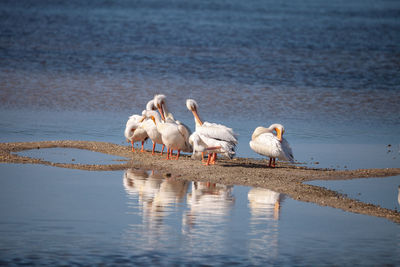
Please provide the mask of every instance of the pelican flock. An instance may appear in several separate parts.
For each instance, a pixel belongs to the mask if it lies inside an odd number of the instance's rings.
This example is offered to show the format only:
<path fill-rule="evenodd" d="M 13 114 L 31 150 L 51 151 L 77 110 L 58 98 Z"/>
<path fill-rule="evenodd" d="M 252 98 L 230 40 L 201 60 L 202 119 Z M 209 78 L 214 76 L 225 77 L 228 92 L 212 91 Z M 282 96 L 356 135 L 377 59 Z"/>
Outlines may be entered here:
<path fill-rule="evenodd" d="M 201 120 L 198 112 L 198 105 L 196 101 L 192 99 L 186 99 L 186 105 L 187 109 L 192 112 L 195 123 L 195 130 L 192 134 L 189 128 L 181 122 L 175 119 L 172 113 L 168 110 L 166 102 L 166 96 L 162 94 L 157 94 L 147 104 L 141 115 L 134 115 L 130 116 L 127 122 L 124 134 L 127 140 L 131 142 L 134 153 L 134 142 L 141 142 L 141 152 L 144 152 L 143 146 L 146 139 L 151 139 L 153 143 L 152 152 L 154 156 L 156 143 L 162 145 L 161 156 L 165 146 L 167 147 L 167 155 L 166 159 L 173 159 L 173 150 L 177 150 L 175 159 L 178 160 L 181 152 L 192 153 L 192 158 L 196 158 L 201 156 L 202 162 L 206 165 L 212 165 L 216 163 L 217 154 L 221 154 L 230 159 L 234 158 L 236 145 L 238 144 L 237 136 L 233 129 L 221 124 L 206 122 Z M 254 131 L 249 145 L 252 150 L 259 154 L 269 157 L 269 162 L 268 167 L 276 167 L 276 157 L 280 160 L 294 162 L 292 150 L 288 142 L 283 136 L 285 131 L 283 125 L 275 123 L 267 128 L 259 126 Z M 208 155 L 207 162 L 204 161 L 204 154 Z"/>

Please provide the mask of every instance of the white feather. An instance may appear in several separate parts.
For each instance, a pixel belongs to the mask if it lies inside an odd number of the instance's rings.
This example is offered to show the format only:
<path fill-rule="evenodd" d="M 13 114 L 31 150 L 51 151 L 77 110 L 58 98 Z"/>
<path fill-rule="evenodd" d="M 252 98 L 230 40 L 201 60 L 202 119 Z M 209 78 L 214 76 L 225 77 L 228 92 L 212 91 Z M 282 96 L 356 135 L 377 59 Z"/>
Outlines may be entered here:
<path fill-rule="evenodd" d="M 143 118 L 139 115 L 133 115 L 131 116 L 130 116 L 126 124 L 126 128 L 125 129 L 124 134 L 127 140 L 135 142 L 141 141 L 145 141 L 148 137 L 147 133 L 146 132 L 141 126 L 140 119 Z"/>
<path fill-rule="evenodd" d="M 237 142 L 236 136 L 232 129 L 223 125 L 214 123 L 205 122 L 203 123 L 200 119 L 197 110 L 198 106 L 195 100 L 191 99 L 187 99 L 186 104 L 187 108 L 193 113 L 194 118 L 196 127 L 196 131 L 192 134 L 190 140 L 193 147 L 193 156 L 197 156 L 196 155 L 201 152 L 216 153 L 221 153 L 225 155 L 231 159 L 235 153 L 235 146 Z"/>
<path fill-rule="evenodd" d="M 236 136 L 232 129 L 220 124 L 205 122 L 200 126 L 196 126 L 196 132 L 197 132 L 202 135 L 207 137 L 224 141 L 228 142 L 232 142 L 237 145 L 237 141 Z"/>
<path fill-rule="evenodd" d="M 272 158 L 277 158 L 281 160 L 293 162 L 294 160 L 292 149 L 286 139 L 282 138 L 282 142 L 279 141 L 277 137 L 273 132 L 272 128 L 276 126 L 276 124 L 269 127 L 270 128 L 258 127 L 256 128 L 252 136 L 252 139 L 249 144 L 252 150 L 259 154 Z M 282 127 L 282 133 L 283 131 L 283 125 Z"/>
<path fill-rule="evenodd" d="M 156 108 L 153 100 L 151 100 L 147 103 L 146 108 L 147 109 L 142 111 L 142 118 L 145 117 L 147 118 L 142 122 L 142 127 L 146 132 L 149 137 L 152 141 L 154 143 L 159 144 L 163 144 L 160 132 L 157 129 L 156 125 L 154 121 L 148 117 L 152 114 L 158 114 L 153 110 L 156 110 Z M 148 116 L 147 117 L 147 112 L 150 112 Z"/>
<path fill-rule="evenodd" d="M 153 111 L 146 111 L 146 117 L 154 117 L 156 124 L 157 129 L 161 135 L 162 143 L 169 148 L 175 150 L 180 150 L 186 152 L 191 152 L 191 147 L 188 140 L 189 138 L 189 133 L 183 124 L 179 124 L 175 122 L 162 122 L 157 112 Z"/>

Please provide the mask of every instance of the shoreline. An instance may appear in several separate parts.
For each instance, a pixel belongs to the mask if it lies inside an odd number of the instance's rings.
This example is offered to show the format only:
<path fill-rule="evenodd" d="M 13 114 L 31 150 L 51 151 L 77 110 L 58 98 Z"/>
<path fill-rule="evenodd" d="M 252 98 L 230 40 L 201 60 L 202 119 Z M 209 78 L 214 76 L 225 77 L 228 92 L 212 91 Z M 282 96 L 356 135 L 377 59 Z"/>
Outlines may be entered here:
<path fill-rule="evenodd" d="M 231 160 L 219 159 L 216 165 L 210 166 L 203 166 L 200 160 L 192 160 L 189 155 L 181 155 L 178 161 L 174 160 L 165 160 L 165 152 L 163 156 L 158 153 L 152 156 L 151 151 L 141 152 L 132 152 L 130 146 L 126 146 L 103 142 L 85 141 L 51 141 L 29 142 L 0 143 L 0 163 L 38 164 L 66 168 L 96 171 L 106 171 L 123 170 L 131 168 L 154 170 L 159 171 L 165 178 L 193 181 L 200 181 L 218 183 L 230 185 L 238 185 L 267 188 L 288 196 L 296 200 L 315 203 L 321 206 L 327 206 L 351 212 L 385 218 L 400 224 L 400 212 L 348 198 L 337 192 L 316 186 L 303 184 L 307 181 L 320 180 L 342 180 L 360 178 L 384 177 L 400 175 L 400 168 L 372 169 L 346 170 L 318 169 L 286 164 L 278 161 L 276 168 L 267 168 L 267 160 L 262 160 L 247 158 L 235 158 Z M 24 157 L 13 154 L 20 151 L 32 149 L 55 148 L 55 147 L 83 149 L 128 158 L 125 163 L 106 165 L 56 163 L 34 158 Z"/>

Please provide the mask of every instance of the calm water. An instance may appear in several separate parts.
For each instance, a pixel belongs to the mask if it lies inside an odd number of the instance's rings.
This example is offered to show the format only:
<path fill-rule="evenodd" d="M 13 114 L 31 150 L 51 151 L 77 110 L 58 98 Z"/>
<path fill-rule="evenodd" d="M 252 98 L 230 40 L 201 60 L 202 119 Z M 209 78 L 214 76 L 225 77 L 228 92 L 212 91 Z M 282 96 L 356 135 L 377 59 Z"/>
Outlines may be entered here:
<path fill-rule="evenodd" d="M 0 142 L 71 139 L 76 140 L 94 140 L 125 144 L 123 132 L 127 118 L 133 113 L 139 114 L 155 93 L 166 93 L 169 108 L 179 120 L 194 128 L 193 116 L 185 107 L 186 98 L 196 98 L 203 120 L 229 125 L 239 134 L 238 157 L 260 157 L 248 147 L 253 128 L 278 122 L 283 124 L 297 160 L 307 166 L 346 169 L 400 167 L 400 2 L 391 0 L 277 1 L 270 0 L 168 1 L 76 1 L 4 1 L 0 3 Z M 270 204 L 252 205 L 249 200 L 255 195 L 250 188 L 221 186 L 205 189 L 200 184 L 197 191 L 192 183 L 184 185 L 178 195 L 169 193 L 158 195 L 162 187 L 177 187 L 161 180 L 153 181 L 160 188 L 148 193 L 123 185 L 121 172 L 88 172 L 58 169 L 41 166 L 1 165 L 1 260 L 5 263 L 71 264 L 80 263 L 130 264 L 215 263 L 314 265 L 319 263 L 336 264 L 394 264 L 399 262 L 399 226 L 384 220 L 298 202 L 282 196 L 279 215 Z M 202 201 L 216 203 L 213 209 L 203 210 Z M 207 195 L 207 190 L 214 190 L 216 194 Z M 98 158 L 90 155 L 90 161 Z"/>
<path fill-rule="evenodd" d="M 27 150 L 16 153 L 17 155 L 25 157 L 38 158 L 43 160 L 52 162 L 56 163 L 79 164 L 99 164 L 103 165 L 112 164 L 117 164 L 122 162 L 122 161 L 126 162 L 128 160 L 125 158 L 119 157 L 92 151 L 78 149 L 68 148 L 49 148 L 45 149 L 37 149 Z"/>
<path fill-rule="evenodd" d="M 349 213 L 334 209 L 295 201 L 278 193 L 265 189 L 206 183 L 185 182 L 162 178 L 151 171 L 132 170 L 109 172 L 94 172 L 65 169 L 38 165 L 0 164 L 0 192 L 0 265 L 78 265 L 82 264 L 131 265 L 211 264 L 216 265 L 236 264 L 241 265 L 262 265 L 266 264 L 283 265 L 346 265 L 350 264 L 369 265 L 399 264 L 400 259 L 400 229 L 398 225 L 384 219 Z"/>
<path fill-rule="evenodd" d="M 156 1 L 92 1 L 86 4 L 79 1 L 1 1 L 0 6 L 0 94 L 1 112 L 0 137 L 2 141 L 70 138 L 121 142 L 124 124 L 130 114 L 141 112 L 150 98 L 157 92 L 167 94 L 169 107 L 176 117 L 193 128 L 194 124 L 192 115 L 185 107 L 186 98 L 195 98 L 200 106 L 200 113 L 205 120 L 223 123 L 234 128 L 241 136 L 238 156 L 258 157 L 247 148 L 250 136 L 256 126 L 280 122 L 286 126 L 286 136 L 293 146 L 298 161 L 307 162 L 319 155 L 306 154 L 295 146 L 309 144 L 379 144 L 383 150 L 388 143 L 395 146 L 398 158 L 400 129 L 400 19 L 400 3 L 396 1 L 340 1 L 292 1 L 288 3 L 280 1 Z M 326 167 L 352 165 L 341 162 L 324 162 L 316 158 Z M 391 167 L 400 166 L 398 160 L 390 163 Z M 386 159 L 374 165 L 379 168 Z M 331 151 L 321 151 L 322 157 Z"/>
<path fill-rule="evenodd" d="M 383 207 L 389 209 L 400 211 L 400 176 L 395 176 L 382 179 L 383 178 L 368 178 L 340 181 L 316 181 L 306 182 L 309 184 L 324 187 L 346 195 L 351 198 Z"/>

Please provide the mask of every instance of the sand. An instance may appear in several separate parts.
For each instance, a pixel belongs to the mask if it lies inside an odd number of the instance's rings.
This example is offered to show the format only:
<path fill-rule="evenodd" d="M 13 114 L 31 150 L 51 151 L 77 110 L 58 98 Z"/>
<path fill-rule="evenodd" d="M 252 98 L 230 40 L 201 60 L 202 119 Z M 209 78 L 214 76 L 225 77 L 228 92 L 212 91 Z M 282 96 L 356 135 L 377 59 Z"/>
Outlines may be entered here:
<path fill-rule="evenodd" d="M 195 181 L 204 181 L 229 185 L 241 185 L 266 188 L 287 195 L 296 200 L 315 203 L 322 206 L 328 206 L 351 212 L 381 217 L 400 223 L 400 213 L 396 211 L 369 204 L 349 198 L 335 191 L 316 186 L 303 184 L 307 181 L 318 180 L 338 180 L 374 177 L 384 177 L 400 175 L 400 168 L 347 170 L 314 169 L 277 162 L 277 168 L 267 168 L 267 161 L 248 158 L 236 158 L 232 160 L 224 159 L 219 159 L 216 165 L 203 166 L 200 160 L 191 159 L 190 155 L 183 155 L 177 160 L 165 160 L 165 153 L 162 157 L 159 153 L 153 156 L 149 151 L 143 153 L 138 151 L 132 152 L 130 146 L 126 146 L 103 142 L 81 141 L 43 141 L 41 142 L 6 143 L 0 143 L 0 162 L 9 163 L 41 164 L 59 167 L 86 170 L 101 171 L 124 170 L 130 168 L 156 170 L 162 173 L 167 179 L 173 179 Z M 127 158 L 127 160 L 111 165 L 92 165 L 57 163 L 26 157 L 17 156 L 14 152 L 32 149 L 54 148 L 55 147 L 84 149 Z"/>

